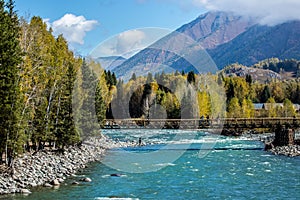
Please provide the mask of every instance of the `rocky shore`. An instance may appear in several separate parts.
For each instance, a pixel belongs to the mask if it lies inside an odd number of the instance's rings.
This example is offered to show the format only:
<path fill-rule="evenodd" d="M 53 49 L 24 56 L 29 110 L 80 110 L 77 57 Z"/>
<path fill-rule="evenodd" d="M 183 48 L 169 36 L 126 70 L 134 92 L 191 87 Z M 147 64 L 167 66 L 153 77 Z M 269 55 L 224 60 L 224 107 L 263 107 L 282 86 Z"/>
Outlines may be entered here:
<path fill-rule="evenodd" d="M 300 145 L 292 145 L 290 146 L 280 146 L 272 147 L 272 148 L 267 151 L 269 151 L 276 155 L 283 155 L 291 157 L 300 156 Z"/>
<path fill-rule="evenodd" d="M 242 138 L 260 141 L 264 143 L 265 143 L 265 150 L 270 152 L 276 155 L 282 155 L 292 157 L 300 156 L 300 145 L 294 144 L 296 145 L 282 146 L 278 146 L 274 145 L 275 133 L 260 133 L 256 132 L 253 130 L 248 130 L 244 132 L 240 133 L 242 134 L 237 135 Z M 235 135 L 229 135 L 232 136 L 237 136 Z"/>
<path fill-rule="evenodd" d="M 21 157 L 15 159 L 13 167 L 8 169 L 4 166 L 0 166 L 0 194 L 19 193 L 31 193 L 29 188 L 40 186 L 50 187 L 61 184 L 69 176 L 73 175 L 81 168 L 85 168 L 86 164 L 90 162 L 97 161 L 104 155 L 106 149 L 128 146 L 132 144 L 112 141 L 103 136 L 100 138 L 94 138 L 85 142 L 79 147 L 71 147 L 64 150 L 45 150 L 36 152 L 31 154 L 29 153 L 25 154 Z M 87 182 L 91 181 L 88 177 L 83 180 L 77 180 Z"/>

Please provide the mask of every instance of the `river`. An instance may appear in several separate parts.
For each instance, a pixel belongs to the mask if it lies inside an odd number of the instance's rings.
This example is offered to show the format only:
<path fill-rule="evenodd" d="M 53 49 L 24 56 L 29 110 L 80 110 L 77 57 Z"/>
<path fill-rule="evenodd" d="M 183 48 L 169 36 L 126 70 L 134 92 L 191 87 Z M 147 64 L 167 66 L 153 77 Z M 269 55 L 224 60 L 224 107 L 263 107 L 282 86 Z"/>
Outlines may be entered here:
<path fill-rule="evenodd" d="M 227 199 L 300 199 L 300 157 L 293 158 L 282 156 L 275 156 L 263 150 L 263 143 L 245 138 L 228 138 L 209 134 L 201 131 L 175 130 L 107 130 L 102 132 L 116 140 L 136 141 L 140 139 L 148 145 L 121 149 L 115 149 L 108 151 L 102 162 L 91 164 L 75 176 L 68 179 L 58 188 L 38 188 L 32 189 L 33 193 L 27 196 L 21 195 L 10 195 L 0 197 L 0 199 L 26 199 L 59 199 L 63 200 L 74 199 L 107 199 L 111 198 L 120 199 L 216 199 L 222 200 Z M 71 185 L 82 177 L 91 177 L 92 182 Z"/>

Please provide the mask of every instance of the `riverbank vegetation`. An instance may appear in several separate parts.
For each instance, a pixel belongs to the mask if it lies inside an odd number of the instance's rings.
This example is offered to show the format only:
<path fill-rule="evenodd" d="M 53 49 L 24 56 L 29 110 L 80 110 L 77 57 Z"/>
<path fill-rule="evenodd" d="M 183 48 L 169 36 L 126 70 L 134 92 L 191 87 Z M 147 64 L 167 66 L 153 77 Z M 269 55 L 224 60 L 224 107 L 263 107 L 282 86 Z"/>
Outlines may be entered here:
<path fill-rule="evenodd" d="M 97 95 L 98 101 L 97 105 L 99 110 L 105 110 L 102 106 L 109 96 L 106 82 L 102 83 L 105 78 L 97 77 L 90 67 L 93 66 L 101 69 L 99 65 L 74 55 L 74 53 L 69 49 L 67 41 L 62 35 L 55 37 L 47 26 L 40 17 L 34 17 L 29 21 L 18 17 L 14 9 L 14 3 L 10 0 L 8 1 L 0 0 L 0 111 L 0 162 L 3 161 L 9 165 L 12 163 L 12 158 L 25 151 L 43 149 L 46 145 L 56 148 L 63 148 L 70 145 L 78 144 L 81 140 L 80 135 L 80 131 L 87 127 L 81 126 L 79 128 L 75 127 L 74 109 L 72 104 L 73 98 L 77 98 L 76 105 L 77 111 L 90 103 L 89 92 L 94 88 L 93 85 L 97 86 L 97 92 L 103 96 Z M 77 120 L 82 123 L 88 110 L 86 112 L 78 115 Z"/>
<path fill-rule="evenodd" d="M 114 92 L 114 97 L 109 108 L 114 115 L 107 115 L 108 118 L 122 119 L 127 118 L 149 118 L 147 117 L 162 119 L 168 118 L 173 119 L 183 118 L 216 117 L 221 110 L 222 104 L 224 107 L 225 114 L 218 117 L 249 118 L 254 117 L 294 117 L 298 116 L 300 100 L 300 84 L 299 79 L 285 80 L 274 79 L 267 82 L 254 81 L 250 75 L 244 77 L 232 76 L 227 76 L 221 71 L 216 75 L 209 74 L 201 75 L 191 72 L 187 73 L 181 72 L 177 72 L 170 74 L 160 73 L 153 76 L 150 72 L 147 77 L 137 77 L 133 74 L 132 78 L 126 83 L 119 81 Z M 129 109 L 125 106 L 129 103 Z M 164 117 L 162 112 L 166 112 Z"/>

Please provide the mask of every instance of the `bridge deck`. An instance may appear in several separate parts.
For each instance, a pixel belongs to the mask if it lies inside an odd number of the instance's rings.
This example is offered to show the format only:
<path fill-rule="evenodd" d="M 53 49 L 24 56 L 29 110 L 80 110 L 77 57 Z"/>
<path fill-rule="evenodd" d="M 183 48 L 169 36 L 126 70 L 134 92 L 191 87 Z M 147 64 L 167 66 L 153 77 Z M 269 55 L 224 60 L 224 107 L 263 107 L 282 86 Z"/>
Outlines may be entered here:
<path fill-rule="evenodd" d="M 207 129 L 230 128 L 228 129 L 234 128 L 241 129 L 264 128 L 274 128 L 278 125 L 284 126 L 292 128 L 300 128 L 300 118 L 221 118 L 219 119 L 148 119 L 109 119 L 105 120 L 104 128 L 111 128 L 134 129 L 157 129 L 168 128 L 172 129 L 176 128 L 193 129 Z"/>

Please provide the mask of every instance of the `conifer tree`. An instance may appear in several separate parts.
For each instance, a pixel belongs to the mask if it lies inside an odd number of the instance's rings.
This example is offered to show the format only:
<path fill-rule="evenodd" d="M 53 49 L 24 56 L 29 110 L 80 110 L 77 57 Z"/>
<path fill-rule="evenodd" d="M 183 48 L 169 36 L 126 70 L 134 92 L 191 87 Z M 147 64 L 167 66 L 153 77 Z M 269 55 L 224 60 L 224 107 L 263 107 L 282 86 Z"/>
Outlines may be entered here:
<path fill-rule="evenodd" d="M 124 91 L 124 84 L 122 80 L 119 80 L 116 86 L 117 91 L 116 94 L 115 99 L 114 97 L 111 104 L 112 106 L 113 114 L 114 116 L 112 117 L 119 119 L 123 119 L 130 118 L 128 110 L 128 102 L 125 97 L 126 95 Z"/>
<path fill-rule="evenodd" d="M 228 84 L 227 85 L 226 91 L 227 101 L 229 103 L 231 99 L 235 97 L 235 93 L 233 81 L 234 80 L 230 79 Z"/>
<path fill-rule="evenodd" d="M 18 66 L 21 61 L 21 51 L 18 40 L 19 36 L 19 29 L 18 18 L 14 10 L 14 4 L 12 0 L 10 0 L 6 5 L 4 0 L 0 0 L 0 111 L 1 109 L 0 118 L 0 130 L 1 128 L 0 137 L 1 138 L 0 145 L 0 152 L 4 152 L 6 156 L 6 164 L 11 164 L 12 159 L 20 149 L 23 141 L 20 141 L 22 134 L 19 126 L 21 94 L 19 84 L 19 71 Z"/>
<path fill-rule="evenodd" d="M 146 83 L 150 83 L 153 82 L 153 76 L 151 72 L 149 72 L 147 76 L 147 78 Z"/>
<path fill-rule="evenodd" d="M 187 79 L 188 83 L 193 84 L 195 84 L 195 75 L 194 71 L 190 71 L 188 74 Z"/>
<path fill-rule="evenodd" d="M 95 103 L 96 95 L 95 96 L 98 80 L 97 82 L 97 78 L 95 74 L 90 68 L 87 62 L 84 59 L 81 67 L 82 77 L 81 91 L 82 89 L 82 99 L 83 97 L 82 104 L 80 111 L 79 130 L 81 134 L 81 138 L 84 139 L 87 137 L 97 134 L 97 129 L 98 131 L 100 127 L 97 121 L 96 111 L 95 107 Z"/>
<path fill-rule="evenodd" d="M 58 144 L 64 147 L 68 145 L 72 145 L 78 143 L 80 138 L 79 134 L 76 128 L 75 128 L 73 107 L 72 106 L 72 97 L 76 76 L 78 69 L 76 65 L 75 59 L 73 58 L 73 54 L 68 51 L 67 43 L 63 37 L 59 36 L 56 43 L 57 47 L 64 51 L 59 53 L 63 56 L 63 61 L 60 65 L 62 66 L 61 76 L 61 80 L 59 84 L 60 89 L 59 89 L 55 106 L 56 107 L 55 132 L 57 138 Z"/>
<path fill-rule="evenodd" d="M 262 104 L 263 103 L 267 102 L 267 100 L 271 97 L 271 93 L 270 89 L 268 85 L 266 85 L 263 90 L 262 92 L 261 99 Z"/>
<path fill-rule="evenodd" d="M 133 73 L 130 79 L 131 80 L 136 81 L 137 78 L 135 73 Z"/>
<path fill-rule="evenodd" d="M 113 86 L 117 85 L 117 79 L 115 73 L 113 71 L 112 76 L 112 85 L 115 85 Z"/>
<path fill-rule="evenodd" d="M 103 87 L 104 87 L 101 81 L 98 81 L 96 88 L 95 99 L 95 106 L 97 118 L 99 124 L 102 125 L 106 117 L 106 105 L 105 100 L 103 96 Z"/>

